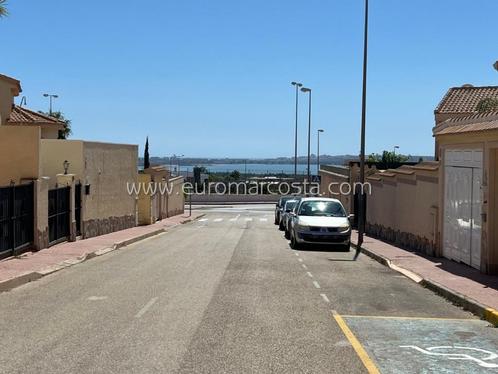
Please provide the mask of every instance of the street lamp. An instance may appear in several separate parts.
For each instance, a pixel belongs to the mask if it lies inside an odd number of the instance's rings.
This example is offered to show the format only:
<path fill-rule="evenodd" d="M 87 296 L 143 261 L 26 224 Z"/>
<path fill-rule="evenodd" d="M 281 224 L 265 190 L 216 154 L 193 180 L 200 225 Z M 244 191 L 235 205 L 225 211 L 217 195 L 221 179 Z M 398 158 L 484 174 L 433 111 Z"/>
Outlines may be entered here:
<path fill-rule="evenodd" d="M 397 145 L 395 145 L 393 151 L 393 155 L 396 156 L 396 149 L 397 149 L 401 148 Z"/>
<path fill-rule="evenodd" d="M 52 100 L 58 98 L 59 96 L 55 94 L 48 94 L 47 93 L 43 94 L 44 97 L 48 97 L 49 99 L 49 115 L 52 115 Z"/>
<path fill-rule="evenodd" d="M 317 175 L 319 175 L 320 165 L 320 133 L 322 133 L 325 131 L 322 129 L 318 129 L 317 132 L 318 137 L 317 138 Z"/>
<path fill-rule="evenodd" d="M 356 260 L 360 253 L 365 229 L 365 220 L 366 216 L 365 207 L 365 197 L 363 189 L 365 178 L 365 143 L 366 121 L 366 106 L 367 84 L 367 72 L 368 50 L 368 0 L 365 0 L 364 39 L 363 62 L 362 103 L 361 132 L 360 164 L 360 177 L 361 189 L 358 201 L 359 205 L 358 210 L 359 217 L 358 218 L 358 241 L 356 249 L 356 253 L 354 259 Z"/>
<path fill-rule="evenodd" d="M 309 98 L 308 119 L 308 144 L 307 165 L 307 180 L 309 183 L 310 179 L 310 147 L 311 127 L 311 118 L 312 98 L 312 91 L 310 88 L 302 87 L 301 90 L 303 93 L 307 93 L 309 94 Z"/>
<path fill-rule="evenodd" d="M 178 156 L 175 154 L 173 154 L 173 155 L 169 157 L 169 162 L 170 166 L 169 171 L 170 169 L 170 173 L 172 176 L 172 159 L 175 158 L 177 159 L 178 163 L 178 168 L 176 176 L 178 176 L 180 171 L 179 159 L 182 157 L 184 157 L 184 155 L 180 155 Z"/>
<path fill-rule="evenodd" d="M 304 85 L 301 83 L 292 81 L 291 84 L 295 87 L 296 91 L 295 96 L 295 147 L 294 168 L 294 176 L 296 179 L 297 175 L 297 160 L 298 154 L 297 156 L 298 136 L 298 94 L 299 88 L 300 88 Z"/>

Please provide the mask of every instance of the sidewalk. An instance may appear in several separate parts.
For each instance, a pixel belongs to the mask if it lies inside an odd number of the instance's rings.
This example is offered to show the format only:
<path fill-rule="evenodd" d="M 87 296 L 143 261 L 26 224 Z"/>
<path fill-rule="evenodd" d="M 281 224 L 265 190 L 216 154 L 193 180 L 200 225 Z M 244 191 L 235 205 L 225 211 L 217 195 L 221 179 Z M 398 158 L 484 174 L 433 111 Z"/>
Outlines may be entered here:
<path fill-rule="evenodd" d="M 434 258 L 415 252 L 407 251 L 371 237 L 365 236 L 362 248 L 362 252 L 383 264 L 401 273 L 425 287 L 430 289 L 479 316 L 498 326 L 498 277 L 486 275 L 471 267 L 443 258 Z M 353 245 L 357 244 L 357 232 L 353 231 L 352 239 Z"/>
<path fill-rule="evenodd" d="M 193 211 L 191 218 L 186 213 L 161 220 L 151 225 L 135 227 L 88 239 L 62 243 L 38 252 L 28 252 L 16 257 L 11 257 L 0 261 L 0 292 L 6 291 L 54 272 L 120 248 L 135 242 L 166 231 L 170 228 L 196 219 L 204 214 Z"/>

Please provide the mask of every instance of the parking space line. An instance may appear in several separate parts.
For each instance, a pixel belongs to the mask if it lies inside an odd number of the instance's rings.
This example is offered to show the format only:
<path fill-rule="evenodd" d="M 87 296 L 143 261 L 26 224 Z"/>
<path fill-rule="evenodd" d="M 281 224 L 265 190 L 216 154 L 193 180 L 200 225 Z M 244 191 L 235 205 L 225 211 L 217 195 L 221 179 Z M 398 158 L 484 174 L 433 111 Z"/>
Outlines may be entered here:
<path fill-rule="evenodd" d="M 313 281 L 313 286 L 314 284 L 315 288 L 320 289 L 321 288 L 318 282 L 317 281 Z"/>
<path fill-rule="evenodd" d="M 145 314 L 148 310 L 158 299 L 158 297 L 154 297 L 135 315 L 135 318 L 139 318 Z"/>
<path fill-rule="evenodd" d="M 259 221 L 262 222 L 266 222 L 269 220 L 266 218 L 260 218 Z"/>
<path fill-rule="evenodd" d="M 327 294 L 321 293 L 320 295 L 325 302 L 330 303 L 330 301 L 326 295 Z"/>
<path fill-rule="evenodd" d="M 298 260 L 299 262 L 303 262 L 303 259 L 299 258 Z"/>
<path fill-rule="evenodd" d="M 313 274 L 312 276 L 311 272 L 308 271 L 307 274 L 310 278 L 313 278 Z"/>
<path fill-rule="evenodd" d="M 214 219 L 214 222 L 219 222 L 223 221 L 223 218 L 218 218 Z"/>
<path fill-rule="evenodd" d="M 231 222 L 237 221 L 240 216 L 240 214 L 239 214 L 235 217 L 230 219 Z"/>
<path fill-rule="evenodd" d="M 249 217 L 245 219 L 247 222 L 248 220 L 248 222 L 253 220 L 253 218 Z"/>
<path fill-rule="evenodd" d="M 349 328 L 343 318 L 335 311 L 333 311 L 333 316 L 335 320 L 350 343 L 358 356 L 367 370 L 371 374 L 380 374 L 380 372 L 361 344 Z"/>
<path fill-rule="evenodd" d="M 307 266 L 304 264 L 302 264 L 302 267 L 305 269 L 307 269 Z"/>
<path fill-rule="evenodd" d="M 207 218 L 202 218 L 197 221 L 199 222 L 204 222 L 210 220 Z"/>

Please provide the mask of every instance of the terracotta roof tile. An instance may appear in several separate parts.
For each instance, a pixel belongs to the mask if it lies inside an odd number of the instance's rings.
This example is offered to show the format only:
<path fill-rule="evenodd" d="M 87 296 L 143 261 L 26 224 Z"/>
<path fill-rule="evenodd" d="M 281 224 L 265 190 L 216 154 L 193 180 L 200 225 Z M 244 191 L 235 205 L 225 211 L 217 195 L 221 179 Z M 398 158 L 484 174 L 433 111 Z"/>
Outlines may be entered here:
<path fill-rule="evenodd" d="M 480 113 L 460 118 L 454 118 L 446 120 L 433 129 L 433 135 L 439 135 L 471 132 L 486 131 L 498 129 L 498 111 L 493 111 L 495 112 Z"/>
<path fill-rule="evenodd" d="M 9 118 L 6 122 L 10 125 L 47 125 L 64 126 L 64 122 L 52 117 L 15 105 L 14 104 Z"/>
<path fill-rule="evenodd" d="M 476 112 L 478 103 L 483 99 L 488 98 L 498 98 L 498 86 L 484 86 L 482 87 L 465 86 L 461 87 L 456 87 L 450 88 L 436 108 L 434 113 L 471 113 Z"/>

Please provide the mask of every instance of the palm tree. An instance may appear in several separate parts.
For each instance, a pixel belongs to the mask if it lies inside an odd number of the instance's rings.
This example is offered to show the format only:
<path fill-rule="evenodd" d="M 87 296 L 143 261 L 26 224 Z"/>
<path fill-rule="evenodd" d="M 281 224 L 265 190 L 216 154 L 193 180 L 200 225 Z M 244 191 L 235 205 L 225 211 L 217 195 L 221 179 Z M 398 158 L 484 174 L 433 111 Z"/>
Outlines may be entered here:
<path fill-rule="evenodd" d="M 8 13 L 6 6 L 7 3 L 6 0 L 0 0 L 0 18 L 5 17 L 9 14 Z"/>

